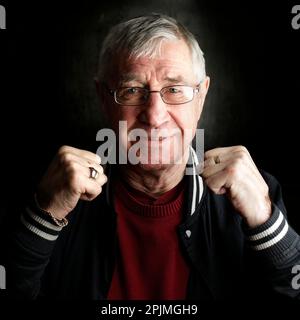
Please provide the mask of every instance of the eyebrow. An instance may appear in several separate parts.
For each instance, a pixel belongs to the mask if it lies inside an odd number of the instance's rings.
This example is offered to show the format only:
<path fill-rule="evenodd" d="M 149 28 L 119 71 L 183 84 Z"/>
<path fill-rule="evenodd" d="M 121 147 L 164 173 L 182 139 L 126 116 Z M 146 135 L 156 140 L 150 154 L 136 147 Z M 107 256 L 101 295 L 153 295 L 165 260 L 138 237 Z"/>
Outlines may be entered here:
<path fill-rule="evenodd" d="M 185 82 L 185 79 L 181 76 L 177 76 L 179 77 L 165 77 L 167 78 L 163 79 L 169 82 L 174 83 Z"/>
<path fill-rule="evenodd" d="M 134 81 L 141 82 L 139 83 L 145 84 L 145 81 L 140 78 L 137 74 L 132 73 L 129 73 L 121 75 L 119 82 L 119 84 L 122 84 L 127 82 Z"/>
<path fill-rule="evenodd" d="M 145 80 L 142 80 L 137 74 L 133 73 L 127 73 L 120 76 L 119 85 L 123 85 L 123 84 L 128 82 L 135 81 L 145 85 L 147 84 Z M 166 76 L 163 80 L 171 83 L 174 83 L 187 82 L 185 78 L 179 75 L 179 76 L 172 77 Z"/>

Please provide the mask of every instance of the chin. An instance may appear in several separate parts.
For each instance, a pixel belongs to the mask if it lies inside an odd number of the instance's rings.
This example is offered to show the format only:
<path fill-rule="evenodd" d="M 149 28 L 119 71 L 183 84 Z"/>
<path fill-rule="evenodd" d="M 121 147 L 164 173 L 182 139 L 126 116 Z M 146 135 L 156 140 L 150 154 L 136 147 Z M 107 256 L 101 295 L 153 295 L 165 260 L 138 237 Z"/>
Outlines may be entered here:
<path fill-rule="evenodd" d="M 150 172 L 153 171 L 163 171 L 169 168 L 173 164 L 162 164 L 164 163 L 152 164 L 149 163 L 147 164 L 140 163 L 136 165 L 144 171 Z"/>

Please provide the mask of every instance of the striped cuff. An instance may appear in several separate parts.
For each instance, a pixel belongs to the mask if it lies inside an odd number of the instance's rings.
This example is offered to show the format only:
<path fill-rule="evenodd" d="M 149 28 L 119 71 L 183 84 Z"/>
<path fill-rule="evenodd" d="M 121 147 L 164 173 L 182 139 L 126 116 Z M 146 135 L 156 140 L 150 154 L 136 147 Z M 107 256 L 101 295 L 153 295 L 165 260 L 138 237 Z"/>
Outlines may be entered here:
<path fill-rule="evenodd" d="M 292 249 L 298 237 L 296 233 L 289 225 L 285 217 L 278 207 L 274 204 L 272 205 L 273 211 L 270 219 L 263 224 L 257 227 L 252 229 L 243 227 L 246 237 L 247 244 L 252 250 L 257 251 L 264 252 L 271 256 L 275 259 L 279 259 L 287 255 L 288 251 L 292 250 Z"/>
<path fill-rule="evenodd" d="M 52 223 L 52 221 L 51 217 L 38 210 L 35 210 L 28 206 L 21 216 L 21 223 L 29 230 L 45 240 L 54 241 L 57 239 L 59 234 L 62 229 L 62 227 L 60 227 Z"/>

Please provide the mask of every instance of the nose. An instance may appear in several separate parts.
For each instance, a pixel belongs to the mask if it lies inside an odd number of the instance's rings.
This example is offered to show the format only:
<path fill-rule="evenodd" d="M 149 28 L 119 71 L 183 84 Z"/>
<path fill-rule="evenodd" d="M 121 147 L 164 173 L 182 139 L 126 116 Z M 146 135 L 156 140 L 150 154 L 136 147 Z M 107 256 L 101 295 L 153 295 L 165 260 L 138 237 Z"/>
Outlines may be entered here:
<path fill-rule="evenodd" d="M 139 116 L 139 121 L 140 121 L 144 124 L 152 128 L 157 128 L 164 124 L 164 123 L 169 121 L 170 117 L 169 112 L 168 114 L 167 106 L 163 101 L 161 97 L 159 92 L 155 91 L 152 91 L 149 96 L 148 100 Z"/>

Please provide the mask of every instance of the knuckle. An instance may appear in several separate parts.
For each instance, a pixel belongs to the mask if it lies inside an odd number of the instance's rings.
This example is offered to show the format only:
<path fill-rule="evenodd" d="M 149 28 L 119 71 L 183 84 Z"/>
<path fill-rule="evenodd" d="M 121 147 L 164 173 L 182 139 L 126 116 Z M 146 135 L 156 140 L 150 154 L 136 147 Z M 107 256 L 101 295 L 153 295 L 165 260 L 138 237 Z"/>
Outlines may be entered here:
<path fill-rule="evenodd" d="M 203 176 L 201 177 L 207 178 L 209 176 L 208 171 L 207 169 L 204 169 L 201 174 Z"/>
<path fill-rule="evenodd" d="M 239 150 L 237 153 L 236 159 L 242 162 L 246 161 L 248 157 L 248 153 L 247 153 L 243 150 Z"/>
<path fill-rule="evenodd" d="M 77 174 L 76 173 L 78 170 L 79 166 L 76 162 L 72 161 L 67 161 L 67 163 L 65 163 L 66 167 L 66 172 L 71 175 L 73 174 Z"/>
<path fill-rule="evenodd" d="M 63 152 L 59 154 L 59 158 L 60 164 L 65 165 L 63 166 L 68 166 L 71 161 L 71 157 L 72 158 L 70 153 L 66 152 Z"/>
<path fill-rule="evenodd" d="M 242 145 L 238 145 L 240 146 L 237 146 L 237 151 L 242 152 L 246 154 L 248 154 L 249 153 L 246 147 Z"/>
<path fill-rule="evenodd" d="M 238 167 L 236 163 L 236 161 L 224 169 L 228 175 L 232 176 L 236 175 L 237 171 L 238 171 Z"/>
<path fill-rule="evenodd" d="M 204 158 L 205 160 L 210 158 L 212 154 L 212 150 L 209 150 L 204 153 Z"/>
<path fill-rule="evenodd" d="M 95 161 L 99 164 L 100 164 L 102 160 L 100 156 L 97 154 L 95 154 Z"/>
<path fill-rule="evenodd" d="M 97 169 L 100 175 L 103 175 L 104 173 L 103 167 L 99 165 Z"/>
<path fill-rule="evenodd" d="M 60 147 L 58 151 L 59 156 L 61 154 L 62 154 L 66 153 L 69 149 L 70 148 L 66 145 L 64 145 Z"/>
<path fill-rule="evenodd" d="M 237 157 L 233 160 L 232 166 L 236 169 L 238 169 L 243 165 L 244 161 L 244 156 L 241 155 Z"/>
<path fill-rule="evenodd" d="M 264 187 L 264 193 L 268 195 L 269 195 L 269 187 L 265 182 L 263 189 Z"/>
<path fill-rule="evenodd" d="M 104 174 L 102 174 L 101 179 L 102 177 L 103 184 L 107 182 L 108 180 L 107 176 Z"/>
<path fill-rule="evenodd" d="M 239 179 L 241 170 L 241 160 L 237 159 L 231 165 L 226 168 L 227 172 L 228 175 L 232 178 L 236 180 L 237 179 Z"/>

